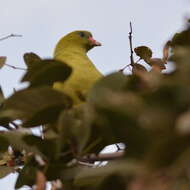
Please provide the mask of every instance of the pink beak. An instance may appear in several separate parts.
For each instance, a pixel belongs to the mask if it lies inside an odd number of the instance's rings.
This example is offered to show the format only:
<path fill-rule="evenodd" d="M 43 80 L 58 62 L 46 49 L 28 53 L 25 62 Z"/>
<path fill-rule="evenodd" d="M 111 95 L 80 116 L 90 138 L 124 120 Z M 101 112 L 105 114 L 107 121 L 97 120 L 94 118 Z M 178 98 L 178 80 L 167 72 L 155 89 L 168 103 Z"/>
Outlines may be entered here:
<path fill-rule="evenodd" d="M 101 46 L 102 44 L 94 39 L 92 38 L 94 37 L 90 37 L 88 38 L 92 45 L 97 46 Z"/>

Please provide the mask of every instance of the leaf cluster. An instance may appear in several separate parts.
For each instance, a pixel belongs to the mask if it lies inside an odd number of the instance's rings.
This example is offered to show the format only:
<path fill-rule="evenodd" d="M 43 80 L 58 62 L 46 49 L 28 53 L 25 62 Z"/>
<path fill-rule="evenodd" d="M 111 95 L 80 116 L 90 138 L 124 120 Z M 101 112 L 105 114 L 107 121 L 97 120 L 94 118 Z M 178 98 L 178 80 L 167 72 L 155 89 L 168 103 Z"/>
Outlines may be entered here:
<path fill-rule="evenodd" d="M 0 96 L 0 125 L 9 131 L 0 133 L 0 145 L 1 159 L 0 176 L 4 176 L 13 171 L 17 171 L 19 175 L 15 187 L 19 188 L 25 185 L 32 186 L 39 183 L 40 179 L 54 182 L 59 179 L 65 190 L 78 189 L 90 189 L 95 190 L 118 189 L 140 190 L 159 189 L 189 188 L 189 163 L 190 153 L 189 149 L 190 143 L 190 80 L 189 76 L 190 70 L 190 27 L 188 26 L 182 32 L 175 35 L 172 40 L 165 45 L 162 58 L 152 58 L 152 50 L 144 45 L 134 49 L 136 55 L 151 66 L 152 70 L 148 72 L 145 67 L 137 62 L 132 65 L 133 74 L 128 76 L 119 71 L 103 77 L 93 85 L 86 98 L 86 102 L 80 105 L 73 106 L 72 98 L 67 95 L 52 88 L 53 83 L 67 81 L 72 73 L 72 69 L 65 63 L 51 59 L 43 59 L 33 53 L 28 53 L 23 56 L 28 69 L 21 81 L 30 83 L 28 87 L 15 93 L 6 99 L 1 91 Z M 106 145 L 124 143 L 125 150 L 118 150 L 121 155 L 119 159 L 114 159 L 118 156 L 111 156 L 107 165 L 93 161 L 101 157 L 101 151 Z M 173 62 L 176 68 L 172 73 L 161 74 L 168 60 Z M 39 137 L 30 130 L 41 125 L 42 131 Z M 169 57 L 169 48 L 173 54 Z M 11 147 L 12 152 L 8 151 Z"/>

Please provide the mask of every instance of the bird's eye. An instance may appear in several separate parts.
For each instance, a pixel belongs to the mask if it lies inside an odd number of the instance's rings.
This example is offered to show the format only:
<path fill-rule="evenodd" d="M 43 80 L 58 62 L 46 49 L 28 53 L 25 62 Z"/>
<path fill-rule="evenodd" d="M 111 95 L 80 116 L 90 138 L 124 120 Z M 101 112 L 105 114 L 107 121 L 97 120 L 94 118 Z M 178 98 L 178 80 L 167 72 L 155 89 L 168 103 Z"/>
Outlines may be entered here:
<path fill-rule="evenodd" d="M 83 37 L 81 38 L 85 37 L 85 33 L 84 32 L 81 32 L 79 33 L 80 37 Z"/>

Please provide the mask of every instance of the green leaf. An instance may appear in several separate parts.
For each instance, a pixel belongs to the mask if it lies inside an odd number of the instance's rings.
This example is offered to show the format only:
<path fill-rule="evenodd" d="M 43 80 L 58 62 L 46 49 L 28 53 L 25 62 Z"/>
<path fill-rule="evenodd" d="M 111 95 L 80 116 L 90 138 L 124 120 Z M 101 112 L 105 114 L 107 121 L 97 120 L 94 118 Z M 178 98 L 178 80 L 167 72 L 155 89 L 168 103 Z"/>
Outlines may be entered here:
<path fill-rule="evenodd" d="M 60 92 L 49 87 L 42 87 L 38 88 L 35 88 L 22 90 L 17 92 L 14 94 L 4 102 L 4 109 L 1 114 L 5 113 L 6 112 L 7 113 L 6 118 L 10 117 L 10 118 L 23 120 L 25 128 L 26 127 L 31 127 L 36 126 L 41 124 L 45 124 L 50 122 L 55 121 L 58 116 L 58 115 L 62 110 L 70 107 L 72 103 L 70 98 L 61 92 Z"/>
<path fill-rule="evenodd" d="M 39 150 L 39 151 L 45 155 L 48 160 L 53 160 L 56 156 L 57 149 L 56 147 L 56 143 L 55 139 L 43 139 L 40 137 L 32 135 L 27 135 L 23 136 L 22 140 L 29 146 L 34 147 Z"/>
<path fill-rule="evenodd" d="M 14 172 L 14 168 L 5 166 L 0 166 L 0 179 L 5 177 L 11 173 Z"/>
<path fill-rule="evenodd" d="M 152 56 L 152 51 L 149 47 L 145 46 L 138 46 L 140 47 L 136 47 L 134 50 L 137 56 L 138 56 L 146 62 L 149 61 L 149 60 Z"/>
<path fill-rule="evenodd" d="M 119 73 L 115 73 L 108 76 L 97 82 L 93 87 L 89 94 L 89 102 L 93 105 L 94 113 L 91 117 L 92 126 L 96 126 L 96 128 L 99 132 L 99 136 L 105 141 L 109 144 L 118 143 L 122 142 L 127 144 L 128 150 L 127 156 L 132 157 L 140 158 L 143 154 L 144 151 L 148 148 L 150 139 L 147 130 L 140 126 L 137 119 L 143 111 L 144 105 L 142 97 L 135 93 L 126 90 L 127 82 L 130 78 L 123 75 Z"/>
<path fill-rule="evenodd" d="M 75 178 L 74 183 L 77 186 L 92 186 L 100 184 L 104 181 L 106 177 L 115 175 L 126 176 L 130 177 L 131 176 L 138 172 L 140 168 L 136 162 L 133 162 L 129 160 L 125 161 L 119 160 L 121 161 L 115 161 L 108 164 L 106 166 L 94 168 L 85 168 L 78 170 L 78 171 Z"/>
<path fill-rule="evenodd" d="M 31 187 L 35 184 L 36 178 L 37 168 L 33 166 L 29 165 L 28 165 L 24 166 L 24 167 L 19 174 L 19 175 L 16 182 L 15 187 L 16 189 L 20 188 L 25 185 L 27 185 Z"/>
<path fill-rule="evenodd" d="M 41 155 L 39 156 L 44 156 L 36 147 L 32 145 L 28 145 L 23 139 L 26 135 L 27 138 L 29 132 L 23 131 L 10 131 L 12 132 L 8 132 L 0 133 L 0 137 L 1 151 L 7 151 L 8 146 L 14 147 L 13 148 L 13 149 L 21 151 L 24 150 L 29 153 L 33 152 L 33 153 Z"/>
<path fill-rule="evenodd" d="M 183 153 L 183 152 L 189 148 L 190 143 L 189 136 L 180 136 L 176 134 L 173 132 L 169 132 L 159 136 L 159 134 L 157 138 L 154 138 L 154 140 L 151 146 L 149 151 L 145 156 L 145 161 L 148 167 L 155 169 L 162 168 L 164 168 L 172 166 L 172 164 L 174 164 L 177 159 L 180 159 L 180 157 Z"/>
<path fill-rule="evenodd" d="M 54 82 L 62 82 L 66 80 L 70 75 L 72 71 L 71 67 L 66 64 L 63 62 L 55 60 L 47 59 L 49 60 L 42 60 L 33 65 L 24 76 L 22 80 L 22 82 L 27 81 L 29 81 L 31 87 L 46 85 L 53 85 Z"/>
<path fill-rule="evenodd" d="M 1 135 L 0 133 L 0 152 L 6 152 L 8 149 L 8 147 L 10 144 L 8 140 L 4 135 L 3 137 L 4 134 Z"/>
<path fill-rule="evenodd" d="M 101 98 L 99 96 L 99 95 L 101 96 L 102 91 L 106 91 L 104 90 L 109 89 L 113 91 L 123 91 L 125 89 L 127 82 L 128 77 L 124 75 L 124 74 L 120 72 L 115 72 L 117 73 L 113 73 L 104 77 L 100 80 L 94 84 L 88 95 L 88 101 L 95 103 L 97 99 Z"/>
<path fill-rule="evenodd" d="M 72 110 L 63 111 L 59 118 L 58 125 L 58 126 L 62 141 L 62 144 L 64 144 L 69 141 L 70 143 L 77 152 L 79 154 L 81 154 L 83 150 L 89 139 L 91 130 L 90 126 L 89 126 L 84 117 L 87 113 L 86 107 L 82 105 L 77 107 Z"/>

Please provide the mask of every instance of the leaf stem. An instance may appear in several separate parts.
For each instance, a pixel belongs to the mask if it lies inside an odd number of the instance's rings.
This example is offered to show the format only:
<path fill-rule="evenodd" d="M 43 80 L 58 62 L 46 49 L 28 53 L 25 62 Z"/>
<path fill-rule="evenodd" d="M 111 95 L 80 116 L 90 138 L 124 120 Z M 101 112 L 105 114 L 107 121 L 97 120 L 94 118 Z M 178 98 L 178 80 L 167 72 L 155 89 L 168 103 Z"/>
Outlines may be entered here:
<path fill-rule="evenodd" d="M 19 70 L 23 70 L 26 71 L 27 69 L 19 67 L 16 67 L 9 64 L 4 64 L 7 66 L 11 68 Z"/>

